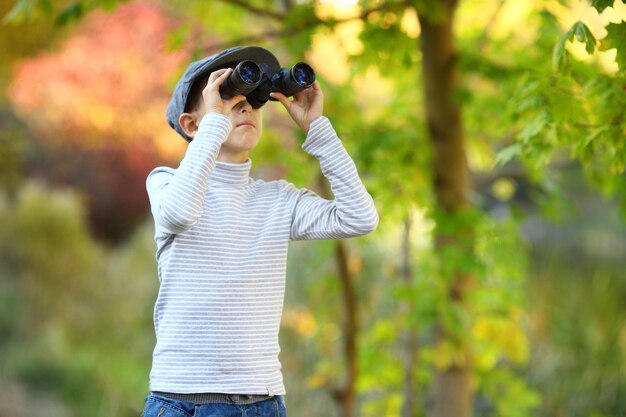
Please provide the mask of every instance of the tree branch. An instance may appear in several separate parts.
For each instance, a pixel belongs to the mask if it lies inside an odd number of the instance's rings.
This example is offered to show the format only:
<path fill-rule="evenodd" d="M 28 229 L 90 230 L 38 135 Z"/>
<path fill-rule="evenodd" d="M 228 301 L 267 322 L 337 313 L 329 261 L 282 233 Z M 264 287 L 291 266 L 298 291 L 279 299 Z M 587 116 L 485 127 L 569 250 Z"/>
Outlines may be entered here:
<path fill-rule="evenodd" d="M 498 180 L 504 178 L 524 179 L 528 178 L 528 172 L 526 168 L 522 166 L 507 166 L 497 170 L 493 170 L 488 173 L 477 173 L 472 175 L 472 179 L 473 189 L 478 192 L 483 189 L 489 187 Z"/>
<path fill-rule="evenodd" d="M 286 16 L 286 14 L 272 10 L 268 8 L 263 8 L 249 4 L 249 2 L 241 0 L 220 0 L 224 3 L 237 6 L 246 10 L 249 12 L 259 16 L 269 17 L 275 20 L 282 21 Z"/>
<path fill-rule="evenodd" d="M 249 35 L 236 38 L 223 42 L 210 44 L 203 48 L 208 53 L 215 51 L 219 51 L 232 46 L 257 43 L 263 40 L 276 39 L 292 35 L 297 34 L 298 30 L 291 28 L 286 29 L 279 29 L 271 30 L 254 35 Z"/>
<path fill-rule="evenodd" d="M 491 32 L 503 7 L 507 0 L 499 0 L 496 8 L 490 17 L 488 21 L 477 42 L 477 50 L 482 51 L 484 47 L 487 42 Z"/>
<path fill-rule="evenodd" d="M 273 29 L 254 35 L 250 35 L 244 36 L 220 43 L 208 45 L 204 49 L 209 52 L 217 50 L 221 50 L 230 46 L 258 42 L 262 40 L 275 39 L 294 35 L 304 30 L 309 29 L 321 23 L 326 25 L 331 28 L 341 24 L 356 20 L 365 20 L 375 13 L 385 11 L 392 11 L 411 6 L 407 0 L 391 4 L 385 3 L 379 6 L 364 10 L 358 15 L 341 19 L 331 19 L 324 21 L 313 19 L 303 25 L 296 27 L 288 27 L 281 29 Z M 279 21 L 283 20 L 287 17 L 288 13 L 282 13 L 260 8 L 249 4 L 241 0 L 220 0 L 224 3 L 239 6 L 251 13 L 261 16 L 267 16 Z"/>
<path fill-rule="evenodd" d="M 527 180 L 530 176 L 527 168 L 521 165 L 507 165 L 499 169 L 495 169 L 487 173 L 473 173 L 471 176 L 473 189 L 478 192 L 485 188 L 489 187 L 499 179 L 508 178 L 522 180 Z M 552 162 L 549 167 L 555 170 L 564 170 L 572 168 L 578 165 L 578 161 L 574 159 L 560 159 Z"/>

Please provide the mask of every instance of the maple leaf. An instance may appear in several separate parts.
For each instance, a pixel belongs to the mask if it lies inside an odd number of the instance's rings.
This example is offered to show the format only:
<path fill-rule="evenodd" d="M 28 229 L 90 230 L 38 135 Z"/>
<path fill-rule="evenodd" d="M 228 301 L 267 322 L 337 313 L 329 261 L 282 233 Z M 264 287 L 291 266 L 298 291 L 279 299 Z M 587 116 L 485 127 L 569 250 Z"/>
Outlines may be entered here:
<path fill-rule="evenodd" d="M 595 51 L 597 40 L 584 22 L 578 20 L 567 32 L 563 34 L 554 48 L 553 53 L 553 67 L 558 70 L 562 69 L 567 65 L 568 59 L 568 54 L 565 48 L 566 41 L 572 41 L 575 39 L 580 42 L 585 44 L 585 46 L 587 53 L 591 54 Z"/>
<path fill-rule="evenodd" d="M 592 0 L 591 5 L 600 13 L 601 13 L 608 7 L 612 7 L 614 2 L 614 0 Z"/>
<path fill-rule="evenodd" d="M 602 49 L 607 50 L 615 48 L 617 50 L 616 61 L 620 69 L 625 70 L 626 68 L 626 23 L 622 23 L 618 24 L 611 24 L 607 26 L 607 36 L 602 41 Z"/>

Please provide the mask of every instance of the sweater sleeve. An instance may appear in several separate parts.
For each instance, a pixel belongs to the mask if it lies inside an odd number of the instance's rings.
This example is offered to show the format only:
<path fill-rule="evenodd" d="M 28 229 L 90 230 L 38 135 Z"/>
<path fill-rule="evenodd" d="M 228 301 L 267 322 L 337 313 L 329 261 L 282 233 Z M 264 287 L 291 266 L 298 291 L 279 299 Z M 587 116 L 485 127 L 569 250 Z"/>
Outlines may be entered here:
<path fill-rule="evenodd" d="M 227 139 L 232 127 L 227 117 L 217 114 L 211 114 L 203 117 L 194 140 L 190 143 L 178 169 L 163 167 L 156 168 L 147 177 L 146 185 L 157 232 L 176 234 L 181 233 L 195 225 L 202 213 L 204 197 L 208 188 L 211 173 L 215 167 L 216 159 L 222 144 Z"/>
<path fill-rule="evenodd" d="M 355 164 L 347 152 L 328 119 L 322 116 L 318 118 L 311 124 L 307 138 L 302 146 L 305 151 L 319 160 L 322 173 L 329 182 L 335 199 L 327 200 L 306 189 L 299 190 L 293 214 L 290 240 L 336 239 L 364 235 L 376 229 L 378 222 L 378 214 L 372 199 L 359 177 Z"/>

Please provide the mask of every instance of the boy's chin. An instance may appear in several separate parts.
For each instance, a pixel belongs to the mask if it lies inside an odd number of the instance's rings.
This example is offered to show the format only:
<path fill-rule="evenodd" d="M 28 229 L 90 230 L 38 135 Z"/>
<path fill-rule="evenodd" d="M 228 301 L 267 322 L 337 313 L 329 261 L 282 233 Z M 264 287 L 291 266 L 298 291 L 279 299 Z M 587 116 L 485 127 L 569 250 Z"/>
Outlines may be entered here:
<path fill-rule="evenodd" d="M 258 138 L 254 137 L 247 138 L 237 138 L 237 140 L 228 141 L 222 145 L 222 149 L 227 149 L 234 152 L 247 152 L 252 150 L 256 146 L 258 142 Z"/>
<path fill-rule="evenodd" d="M 253 148 L 259 142 L 259 138 L 256 132 L 246 132 L 244 134 L 229 138 L 229 140 L 223 145 L 229 145 L 237 148 L 249 150 Z"/>

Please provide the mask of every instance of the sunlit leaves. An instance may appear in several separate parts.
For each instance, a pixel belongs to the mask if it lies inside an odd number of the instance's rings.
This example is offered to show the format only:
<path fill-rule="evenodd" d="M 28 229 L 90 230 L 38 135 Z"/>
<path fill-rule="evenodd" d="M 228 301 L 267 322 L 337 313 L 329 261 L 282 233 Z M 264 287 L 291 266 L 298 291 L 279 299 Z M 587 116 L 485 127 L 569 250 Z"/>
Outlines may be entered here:
<path fill-rule="evenodd" d="M 477 353 L 476 357 L 478 361 L 477 366 L 480 370 L 485 371 L 494 369 L 503 358 L 517 364 L 523 364 L 528 360 L 529 352 L 529 345 L 524 330 L 521 325 L 520 320 L 521 314 L 510 314 L 510 316 L 482 316 L 477 318 L 472 328 L 472 336 L 477 342 Z"/>
<path fill-rule="evenodd" d="M 625 125 L 615 110 L 626 104 L 626 94 L 623 90 L 623 77 L 613 77 L 598 73 L 594 78 L 585 79 L 589 76 L 586 66 L 579 64 L 573 68 L 573 77 L 581 78 L 582 86 L 573 78 L 552 79 L 545 82 L 538 79 L 526 83 L 511 103 L 519 115 L 524 115 L 525 123 L 518 137 L 526 157 L 533 155 L 538 156 L 537 150 L 560 146 L 571 151 L 573 157 L 579 158 L 587 168 L 598 163 L 610 172 L 621 172 L 624 166 L 623 149 L 623 130 Z M 550 159 L 536 158 L 527 158 L 528 161 L 547 162 Z M 609 103 L 613 104 L 607 107 L 601 103 Z"/>
<path fill-rule="evenodd" d="M 309 49 L 312 41 L 312 37 L 322 22 L 316 15 L 314 11 L 314 3 L 304 2 L 293 7 L 284 19 L 282 23 L 287 33 L 283 40 L 284 44 L 294 56 L 300 56 L 305 50 Z"/>
<path fill-rule="evenodd" d="M 626 67 L 626 26 L 623 22 L 623 4 L 619 1 L 594 1 L 592 4 L 600 13 L 612 5 L 618 14 L 617 23 L 606 24 L 606 35 L 598 41 L 582 22 L 576 22 L 560 39 L 553 50 L 553 68 L 562 75 L 557 80 L 559 84 L 558 89 L 553 89 L 554 81 L 545 85 L 547 94 L 539 92 L 533 96 L 553 105 L 546 107 L 537 107 L 533 110 L 519 112 L 527 115 L 542 112 L 546 113 L 550 121 L 543 133 L 523 148 L 526 155 L 543 144 L 553 142 L 563 145 L 570 152 L 570 156 L 580 161 L 587 176 L 596 187 L 608 195 L 617 194 L 622 200 L 622 204 L 626 208 L 626 201 L 619 191 L 623 186 L 623 174 L 626 168 L 626 156 L 624 140 L 626 125 L 623 116 L 623 109 L 626 102 L 624 71 Z M 565 46 L 565 41 L 577 41 L 585 44 L 586 51 L 592 59 L 587 63 L 581 63 L 580 58 L 572 59 Z M 614 50 L 618 70 L 607 71 L 605 66 L 599 65 L 600 59 L 598 51 Z M 538 160 L 527 157 L 528 161 Z"/>
<path fill-rule="evenodd" d="M 396 10 L 390 7 L 390 9 L 370 14 L 364 21 L 365 25 L 359 37 L 364 46 L 363 52 L 355 61 L 360 69 L 372 66 L 378 67 L 384 77 L 394 78 L 399 73 L 417 65 L 418 61 L 417 41 L 401 26 L 406 11 L 401 9 Z M 389 49 L 392 44 L 394 49 Z"/>
<path fill-rule="evenodd" d="M 560 71 L 566 70 L 569 65 L 570 54 L 566 48 L 566 41 L 577 41 L 584 44 L 587 54 L 592 55 L 597 51 L 605 51 L 615 49 L 616 53 L 615 60 L 621 70 L 626 69 L 626 52 L 624 52 L 626 45 L 626 23 L 621 21 L 606 25 L 606 36 L 599 40 L 595 37 L 589 27 L 581 21 L 577 21 L 569 30 L 563 34 L 555 45 L 553 52 L 553 70 Z"/>

